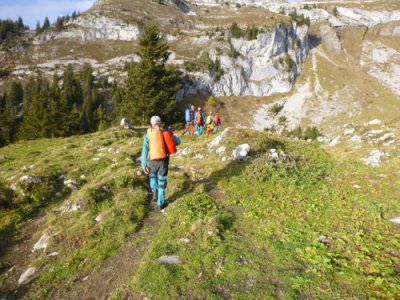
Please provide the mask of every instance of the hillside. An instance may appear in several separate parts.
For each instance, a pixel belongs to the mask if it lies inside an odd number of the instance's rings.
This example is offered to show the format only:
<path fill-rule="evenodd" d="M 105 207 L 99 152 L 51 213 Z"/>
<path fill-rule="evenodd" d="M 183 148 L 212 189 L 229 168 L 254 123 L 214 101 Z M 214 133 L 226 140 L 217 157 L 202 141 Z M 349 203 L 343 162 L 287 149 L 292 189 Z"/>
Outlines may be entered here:
<path fill-rule="evenodd" d="M 11 145 L 0 148 L 0 299 L 363 299 L 397 299 L 400 294 L 400 149 L 398 141 L 400 134 L 400 6 L 398 0 L 338 1 L 325 0 L 294 3 L 278 0 L 183 1 L 179 0 L 98 0 L 92 8 L 40 33 L 21 31 L 10 48 L 0 52 L 0 113 L 10 118 L 0 123 L 0 132 L 18 132 Z M 194 137 L 181 136 L 181 124 L 172 124 L 183 141 L 178 153 L 171 158 L 167 195 L 170 205 L 162 213 L 150 199 L 148 179 L 140 169 L 140 156 L 145 128 L 133 123 L 135 129 L 121 129 L 115 111 L 122 98 L 131 62 L 139 62 L 138 45 L 146 24 L 155 24 L 160 28 L 171 52 L 166 69 L 178 68 L 185 76 L 184 83 L 170 94 L 173 106 L 176 92 L 177 107 L 170 112 L 178 117 L 188 103 L 222 113 L 222 127 L 217 135 Z M 43 136 L 65 136 L 80 132 L 65 130 L 80 125 L 81 116 L 87 117 L 87 132 L 99 132 L 70 137 L 25 141 L 40 132 L 21 132 L 21 119 L 55 126 Z M 41 104 L 32 119 L 24 109 L 32 99 Z M 238 157 L 238 145 L 245 149 L 243 157 Z M 30 82 L 31 75 L 39 77 L 37 83 Z M 137 106 L 139 99 L 129 99 Z M 31 83 L 24 86 L 14 82 Z"/>
<path fill-rule="evenodd" d="M 130 61 L 139 59 L 134 54 L 144 24 L 155 21 L 164 33 L 172 54 L 168 63 L 183 70 L 191 79 L 177 97 L 178 101 L 191 102 L 202 106 L 209 95 L 214 95 L 220 98 L 222 110 L 229 125 L 238 125 L 259 129 L 277 127 L 292 129 L 299 125 L 303 126 L 314 125 L 322 129 L 324 134 L 333 139 L 342 126 L 351 122 L 358 126 L 375 118 L 387 123 L 397 122 L 396 109 L 400 100 L 399 87 L 399 68 L 400 46 L 398 42 L 400 23 L 400 6 L 393 0 L 356 2 L 352 1 L 312 1 L 289 4 L 284 1 L 259 1 L 255 4 L 238 4 L 233 0 L 228 4 L 217 4 L 213 1 L 190 1 L 183 5 L 181 1 L 165 1 L 160 4 L 153 1 L 141 1 L 108 0 L 97 2 L 90 10 L 67 22 L 62 30 L 51 29 L 33 38 L 28 47 L 4 53 L 0 67 L 11 75 L 0 78 L 0 91 L 6 91 L 11 81 L 25 80 L 39 71 L 50 79 L 56 74 L 60 76 L 67 65 L 72 64 L 76 70 L 88 62 L 93 67 L 96 79 L 110 84 L 123 82 L 127 75 L 124 65 Z M 303 15 L 311 20 L 311 26 L 298 25 L 300 19 L 289 15 L 295 10 L 298 16 Z M 284 109 L 274 117 L 267 111 L 275 104 L 284 105 Z M 242 31 L 235 37 L 232 33 L 232 25 L 235 21 Z M 255 36 L 247 35 L 252 28 L 257 31 Z M 220 70 L 215 71 L 216 64 Z"/>
<path fill-rule="evenodd" d="M 195 138 L 183 137 L 179 153 L 171 159 L 167 198 L 171 203 L 163 215 L 149 201 L 146 177 L 142 175 L 137 159 L 140 154 L 143 130 L 133 131 L 114 129 L 99 133 L 71 138 L 23 142 L 0 149 L 1 179 L 1 290 L 6 299 L 22 298 L 33 299 L 75 299 L 93 295 L 94 299 L 157 298 L 279 298 L 393 298 L 400 293 L 398 242 L 400 235 L 398 222 L 400 186 L 398 181 L 399 151 L 397 145 L 379 166 L 372 167 L 355 158 L 368 148 L 358 149 L 350 142 L 333 147 L 250 130 L 228 128 L 216 136 Z M 250 151 L 244 160 L 233 160 L 232 152 L 238 143 L 249 143 Z M 34 272 L 25 282 L 21 282 L 21 276 L 28 269 Z M 370 125 L 371 131 L 378 125 Z"/>

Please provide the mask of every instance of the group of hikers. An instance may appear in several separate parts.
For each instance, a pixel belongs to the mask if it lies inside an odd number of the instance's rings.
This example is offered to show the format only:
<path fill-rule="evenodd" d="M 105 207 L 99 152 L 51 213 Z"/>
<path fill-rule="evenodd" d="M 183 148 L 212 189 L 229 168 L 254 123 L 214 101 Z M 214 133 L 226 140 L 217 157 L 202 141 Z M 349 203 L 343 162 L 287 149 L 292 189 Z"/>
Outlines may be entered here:
<path fill-rule="evenodd" d="M 182 134 L 183 135 L 188 132 L 192 136 L 196 134 L 198 136 L 202 135 L 205 129 L 205 134 L 208 135 L 212 133 L 216 133 L 218 131 L 218 127 L 221 123 L 221 120 L 219 112 L 214 113 L 210 111 L 207 117 L 206 117 L 204 112 L 201 107 L 198 107 L 196 111 L 194 105 L 188 105 L 185 110 L 185 120 L 186 124 Z"/>
<path fill-rule="evenodd" d="M 178 137 L 174 135 L 171 128 L 161 129 L 161 118 L 158 116 L 152 116 L 150 120 L 150 126 L 144 136 L 141 159 L 141 166 L 144 173 L 149 175 L 152 200 L 156 202 L 161 211 L 169 204 L 165 199 L 169 161 L 170 155 L 177 152 L 176 146 L 180 145 L 181 141 Z M 183 134 L 187 132 L 191 135 L 197 134 L 199 137 L 204 131 L 206 127 L 206 134 L 214 133 L 218 131 L 218 127 L 221 123 L 220 117 L 218 111 L 214 115 L 211 111 L 205 119 L 204 113 L 200 107 L 195 111 L 194 105 L 189 105 L 185 111 L 185 119 L 186 125 Z"/>

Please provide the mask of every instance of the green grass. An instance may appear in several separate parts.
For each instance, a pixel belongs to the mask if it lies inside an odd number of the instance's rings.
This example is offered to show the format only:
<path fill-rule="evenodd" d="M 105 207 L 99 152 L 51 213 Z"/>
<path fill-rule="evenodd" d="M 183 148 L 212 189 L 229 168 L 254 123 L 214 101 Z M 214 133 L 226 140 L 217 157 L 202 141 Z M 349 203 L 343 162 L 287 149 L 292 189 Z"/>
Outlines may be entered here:
<path fill-rule="evenodd" d="M 330 299 L 357 297 L 394 299 L 399 292 L 398 266 L 400 258 L 395 255 L 400 235 L 396 226 L 387 220 L 389 211 L 399 211 L 398 197 L 389 196 L 399 192 L 398 186 L 389 191 L 384 188 L 367 186 L 361 191 L 355 190 L 352 185 L 371 173 L 371 169 L 358 163 L 336 161 L 316 143 L 294 142 L 279 137 L 240 130 L 229 135 L 224 144 L 246 138 L 252 147 L 252 162 L 217 163 L 212 154 L 206 159 L 207 163 L 199 168 L 200 173 L 207 173 L 206 180 L 199 178 L 193 180 L 194 187 L 178 201 L 169 208 L 166 222 L 153 243 L 140 268 L 127 285 L 114 293 L 114 299 L 120 299 L 127 294 L 159 298 L 189 297 L 218 299 L 231 298 L 239 299 L 246 298 L 307 298 Z M 290 157 L 286 163 L 271 164 L 266 155 L 271 147 L 282 150 Z M 179 254 L 185 263 L 179 265 L 161 265 L 156 260 L 160 255 Z M 220 190 L 224 196 L 220 199 L 212 197 L 214 188 Z M 190 244 L 179 242 L 182 237 L 189 238 Z M 326 243 L 317 240 L 321 236 L 328 238 Z M 206 165 L 215 171 L 210 173 L 206 172 Z"/>
<path fill-rule="evenodd" d="M 394 299 L 399 293 L 399 227 L 387 220 L 400 212 L 399 185 L 396 173 L 398 168 L 397 162 L 374 169 L 355 161 L 352 156 L 342 159 L 338 149 L 325 152 L 319 143 L 292 140 L 269 133 L 240 129 L 230 130 L 220 145 L 226 146 L 226 158 L 241 141 L 250 143 L 250 161 L 224 161 L 214 151 L 208 152 L 206 145 L 216 136 L 184 137 L 180 148 L 190 147 L 189 155 L 182 157 L 173 157 L 171 161 L 167 197 L 171 203 L 165 216 L 157 218 L 157 230 L 150 236 L 143 235 L 131 245 L 141 248 L 144 240 L 151 240 L 137 263 L 138 267 L 112 295 L 111 299 L 138 298 L 145 297 L 159 299 L 194 298 L 227 299 L 293 299 L 298 298 L 337 299 L 357 297 Z M 78 280 L 88 275 L 106 259 L 115 256 L 119 250 L 137 230 L 148 212 L 146 178 L 135 174 L 139 167 L 125 157 L 139 154 L 142 139 L 120 131 L 107 131 L 92 135 L 54 140 L 54 146 L 47 140 L 18 144 L 2 149 L 0 153 L 2 168 L 7 171 L 3 173 L 0 191 L 2 205 L 7 205 L 10 193 L 8 186 L 18 181 L 20 175 L 27 173 L 43 178 L 43 185 L 53 187 L 51 193 L 59 189 L 57 185 L 49 184 L 46 178 L 63 173 L 67 179 L 76 179 L 80 188 L 76 191 L 63 191 L 62 199 L 39 200 L 39 210 L 47 217 L 35 236 L 35 242 L 45 230 L 60 233 L 51 239 L 49 250 L 60 252 L 59 257 L 50 260 L 44 253 L 34 253 L 30 264 L 39 267 L 40 273 L 28 291 L 29 298 L 50 298 L 57 294 L 57 290 L 73 289 Z M 85 206 L 80 211 L 60 214 L 59 207 L 79 198 Z M 183 262 L 177 265 L 163 265 L 156 261 L 161 255 L 179 255 Z M 274 164 L 269 158 L 270 148 L 285 152 L 287 158 Z M 22 214 L 10 232 L 17 235 L 21 223 L 26 217 Z M 36 164 L 30 171 L 21 172 L 22 165 Z M 98 162 L 91 159 L 99 153 L 106 153 Z M 102 212 L 104 219 L 98 223 L 93 219 Z M 108 152 L 108 148 L 119 149 L 119 153 Z M 354 189 L 353 184 L 360 184 L 362 189 Z M 204 155 L 203 159 L 194 159 L 198 154 Z M 28 149 L 25 156 L 22 148 Z M 36 217 L 33 211 L 29 218 Z"/>

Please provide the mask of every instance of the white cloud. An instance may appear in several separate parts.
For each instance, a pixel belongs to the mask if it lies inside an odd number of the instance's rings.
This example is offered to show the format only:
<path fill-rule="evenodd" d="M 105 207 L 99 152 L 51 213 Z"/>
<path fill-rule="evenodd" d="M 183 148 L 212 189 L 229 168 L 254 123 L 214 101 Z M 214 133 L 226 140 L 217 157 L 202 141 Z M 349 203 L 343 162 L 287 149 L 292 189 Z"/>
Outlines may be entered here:
<path fill-rule="evenodd" d="M 25 24 L 29 25 L 34 30 L 37 21 L 41 21 L 41 25 L 46 17 L 50 18 L 50 22 L 54 22 L 58 16 L 63 16 L 69 14 L 71 15 L 73 11 L 82 12 L 87 10 L 94 4 L 95 0 L 59 0 L 61 1 L 53 0 L 38 0 L 33 3 L 25 4 L 16 3 L 4 4 L 0 4 L 0 19 L 6 19 L 10 18 L 16 20 L 20 15 L 23 19 Z"/>

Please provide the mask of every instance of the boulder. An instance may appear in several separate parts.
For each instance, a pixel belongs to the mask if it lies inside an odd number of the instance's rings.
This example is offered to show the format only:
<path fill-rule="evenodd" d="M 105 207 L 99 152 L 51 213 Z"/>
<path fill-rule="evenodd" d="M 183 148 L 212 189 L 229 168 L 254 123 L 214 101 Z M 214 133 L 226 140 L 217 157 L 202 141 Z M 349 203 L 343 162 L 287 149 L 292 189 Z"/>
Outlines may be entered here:
<path fill-rule="evenodd" d="M 247 144 L 243 144 L 241 145 L 240 145 L 233 150 L 233 156 L 235 160 L 241 160 L 248 156 L 248 152 L 250 151 L 250 146 Z"/>
<path fill-rule="evenodd" d="M 182 259 L 177 255 L 165 255 L 158 258 L 157 261 L 163 264 L 180 264 L 182 263 Z"/>
<path fill-rule="evenodd" d="M 122 118 L 120 124 L 121 127 L 125 129 L 133 129 L 133 127 L 128 119 L 124 118 Z"/>
<path fill-rule="evenodd" d="M 35 267 L 30 267 L 22 274 L 18 280 L 18 284 L 21 285 L 27 284 L 27 283 L 31 281 L 33 277 L 37 270 Z"/>
<path fill-rule="evenodd" d="M 49 235 L 45 234 L 43 234 L 39 240 L 36 243 L 33 248 L 33 251 L 42 249 L 46 249 L 48 242 L 50 238 Z"/>

